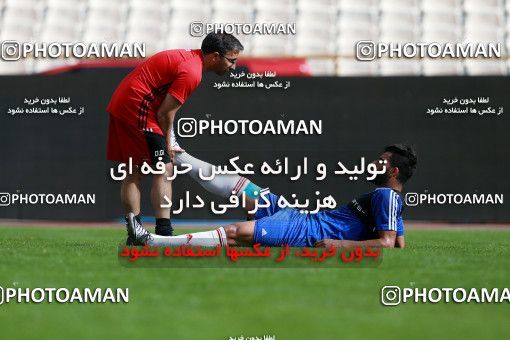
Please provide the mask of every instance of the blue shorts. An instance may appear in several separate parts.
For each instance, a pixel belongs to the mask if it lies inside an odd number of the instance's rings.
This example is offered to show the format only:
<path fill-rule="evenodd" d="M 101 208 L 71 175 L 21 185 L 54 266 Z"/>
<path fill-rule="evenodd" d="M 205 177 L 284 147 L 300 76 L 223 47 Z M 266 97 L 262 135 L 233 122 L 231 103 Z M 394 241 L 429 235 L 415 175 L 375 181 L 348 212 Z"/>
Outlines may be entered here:
<path fill-rule="evenodd" d="M 283 209 L 279 207 L 277 202 L 279 197 L 271 193 L 266 195 L 271 205 L 266 208 L 259 208 L 254 216 L 256 220 L 254 230 L 254 243 L 260 243 L 267 246 L 279 246 L 287 244 L 294 247 L 313 246 L 310 242 L 309 232 L 308 214 L 301 214 L 299 210 L 288 208 Z M 263 199 L 259 199 L 259 203 L 263 203 Z"/>

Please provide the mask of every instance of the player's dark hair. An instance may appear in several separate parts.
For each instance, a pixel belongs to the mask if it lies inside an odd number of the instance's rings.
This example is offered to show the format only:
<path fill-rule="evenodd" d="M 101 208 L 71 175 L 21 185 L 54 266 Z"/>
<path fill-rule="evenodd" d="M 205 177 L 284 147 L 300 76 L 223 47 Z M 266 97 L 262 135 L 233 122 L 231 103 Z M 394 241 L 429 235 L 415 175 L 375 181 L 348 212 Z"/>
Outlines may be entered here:
<path fill-rule="evenodd" d="M 201 49 L 204 54 L 208 54 L 210 53 L 217 52 L 223 55 L 231 51 L 243 51 L 244 47 L 243 46 L 238 39 L 231 34 L 226 33 L 222 33 L 210 32 L 204 39 L 201 46 Z"/>
<path fill-rule="evenodd" d="M 391 166 L 399 168 L 399 174 L 397 178 L 402 184 L 406 182 L 413 174 L 417 164 L 417 156 L 416 152 L 413 147 L 405 144 L 394 144 L 385 147 L 384 151 L 392 154 L 389 161 Z"/>

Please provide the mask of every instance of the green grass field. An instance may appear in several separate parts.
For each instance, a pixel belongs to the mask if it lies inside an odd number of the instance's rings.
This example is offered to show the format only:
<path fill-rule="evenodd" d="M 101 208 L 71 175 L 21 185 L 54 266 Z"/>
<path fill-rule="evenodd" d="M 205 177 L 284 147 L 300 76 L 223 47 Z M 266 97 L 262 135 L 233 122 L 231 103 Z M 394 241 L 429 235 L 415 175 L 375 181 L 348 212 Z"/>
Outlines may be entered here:
<path fill-rule="evenodd" d="M 275 335 L 277 339 L 353 339 L 366 338 L 389 339 L 399 338 L 470 339 L 506 339 L 510 331 L 510 304 L 409 304 L 386 308 L 380 302 L 380 288 L 386 285 L 399 285 L 403 287 L 510 287 L 510 230 L 411 230 L 406 233 L 407 248 L 403 250 L 393 249 L 385 251 L 382 266 L 362 269 L 266 268 L 127 268 L 119 265 L 116 248 L 124 234 L 122 229 L 48 228 L 0 228 L 0 287 L 130 287 L 129 304 L 4 304 L 0 306 L 0 339 L 132 339 L 143 338 L 186 339 L 226 339 L 230 337 Z"/>

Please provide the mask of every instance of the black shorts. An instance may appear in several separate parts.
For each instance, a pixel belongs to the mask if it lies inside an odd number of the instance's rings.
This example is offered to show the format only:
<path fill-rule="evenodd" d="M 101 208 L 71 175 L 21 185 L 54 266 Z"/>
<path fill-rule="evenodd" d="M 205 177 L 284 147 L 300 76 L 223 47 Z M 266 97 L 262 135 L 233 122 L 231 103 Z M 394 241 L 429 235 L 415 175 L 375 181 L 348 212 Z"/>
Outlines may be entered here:
<path fill-rule="evenodd" d="M 171 162 L 167 150 L 165 137 L 157 133 L 143 131 L 110 115 L 110 121 L 108 133 L 107 159 L 124 163 L 128 163 L 130 158 L 135 165 L 140 165 L 145 162 L 149 162 L 154 165 L 158 162 L 160 157 L 162 162 L 166 164 Z"/>
<path fill-rule="evenodd" d="M 151 162 L 154 166 L 160 159 L 161 156 L 161 161 L 166 164 L 172 162 L 166 148 L 166 139 L 164 136 L 154 133 L 145 131 L 144 134 L 146 139 L 150 154 Z"/>

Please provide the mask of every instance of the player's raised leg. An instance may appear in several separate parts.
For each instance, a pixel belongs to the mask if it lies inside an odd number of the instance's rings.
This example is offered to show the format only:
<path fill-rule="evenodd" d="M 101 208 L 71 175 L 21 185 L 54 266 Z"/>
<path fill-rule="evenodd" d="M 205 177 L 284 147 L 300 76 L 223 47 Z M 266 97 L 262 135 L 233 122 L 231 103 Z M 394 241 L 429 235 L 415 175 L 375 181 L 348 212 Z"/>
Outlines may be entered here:
<path fill-rule="evenodd" d="M 234 192 L 238 197 L 243 193 L 245 193 L 247 200 L 245 209 L 247 212 L 253 209 L 260 194 L 261 188 L 257 185 L 246 178 L 238 175 L 226 175 L 222 174 L 214 176 L 214 178 L 210 180 L 205 180 L 200 177 L 200 173 L 207 177 L 211 175 L 213 170 L 213 165 L 209 163 L 194 157 L 187 152 L 183 152 L 175 155 L 175 165 L 190 164 L 192 167 L 188 174 L 207 191 L 224 198 L 229 198 Z"/>

